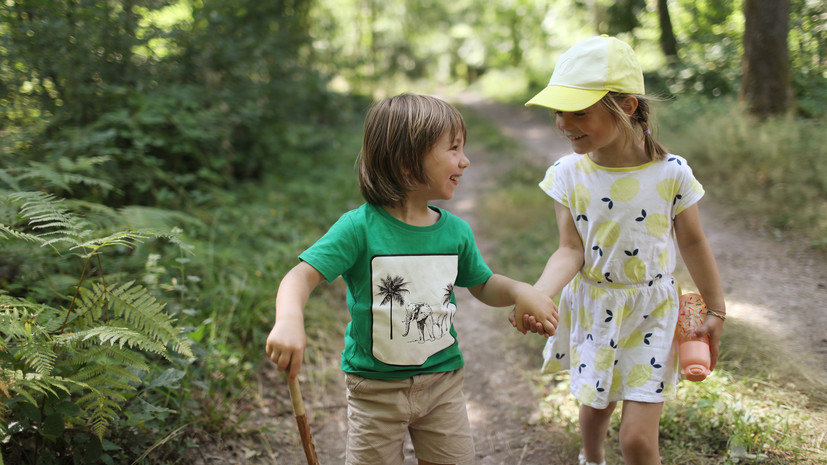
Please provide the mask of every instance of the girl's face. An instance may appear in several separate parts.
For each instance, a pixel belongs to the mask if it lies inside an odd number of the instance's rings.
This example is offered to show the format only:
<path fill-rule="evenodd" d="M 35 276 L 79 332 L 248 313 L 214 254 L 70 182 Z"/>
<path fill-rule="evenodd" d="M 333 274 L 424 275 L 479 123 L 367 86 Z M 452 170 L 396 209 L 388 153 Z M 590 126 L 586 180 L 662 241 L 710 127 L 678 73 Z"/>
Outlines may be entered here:
<path fill-rule="evenodd" d="M 618 126 L 613 115 L 599 102 L 583 110 L 575 112 L 569 112 L 555 111 L 557 128 L 570 140 L 574 152 L 581 154 L 592 153 L 597 155 L 604 154 L 617 154 L 622 150 L 626 141 L 623 132 Z"/>
<path fill-rule="evenodd" d="M 452 198 L 465 168 L 470 165 L 470 161 L 465 155 L 463 149 L 465 142 L 461 133 L 456 134 L 452 140 L 450 132 L 446 130 L 439 139 L 436 145 L 424 156 L 423 165 L 428 181 L 427 185 L 418 190 L 431 200 L 448 200 Z"/>

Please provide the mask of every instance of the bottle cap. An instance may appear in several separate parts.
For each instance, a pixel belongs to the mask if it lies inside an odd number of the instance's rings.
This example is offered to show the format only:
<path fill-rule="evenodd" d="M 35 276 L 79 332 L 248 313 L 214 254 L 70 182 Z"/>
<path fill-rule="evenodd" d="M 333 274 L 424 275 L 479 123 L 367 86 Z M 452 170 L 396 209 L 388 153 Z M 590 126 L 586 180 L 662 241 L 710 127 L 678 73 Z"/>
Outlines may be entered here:
<path fill-rule="evenodd" d="M 710 373 L 709 369 L 699 364 L 694 364 L 688 366 L 681 370 L 681 374 L 690 381 L 696 382 L 703 381 Z"/>

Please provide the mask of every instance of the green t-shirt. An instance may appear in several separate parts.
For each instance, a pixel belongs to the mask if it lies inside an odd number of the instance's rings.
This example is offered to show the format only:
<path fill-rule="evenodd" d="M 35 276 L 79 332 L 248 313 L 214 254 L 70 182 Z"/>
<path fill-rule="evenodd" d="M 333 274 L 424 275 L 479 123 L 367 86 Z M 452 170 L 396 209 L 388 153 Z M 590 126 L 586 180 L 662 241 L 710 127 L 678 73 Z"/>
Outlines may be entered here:
<path fill-rule="evenodd" d="M 381 207 L 367 204 L 344 214 L 323 237 L 298 257 L 314 267 L 330 282 L 341 275 L 347 286 L 347 304 L 352 318 L 345 331 L 345 345 L 341 360 L 341 370 L 368 378 L 403 379 L 422 373 L 450 371 L 460 368 L 464 363 L 452 322 L 456 308 L 453 286 L 472 287 L 486 282 L 493 274 L 481 257 L 469 225 L 463 220 L 442 209 L 431 207 L 441 215 L 434 225 L 423 227 L 411 226 L 394 218 Z"/>

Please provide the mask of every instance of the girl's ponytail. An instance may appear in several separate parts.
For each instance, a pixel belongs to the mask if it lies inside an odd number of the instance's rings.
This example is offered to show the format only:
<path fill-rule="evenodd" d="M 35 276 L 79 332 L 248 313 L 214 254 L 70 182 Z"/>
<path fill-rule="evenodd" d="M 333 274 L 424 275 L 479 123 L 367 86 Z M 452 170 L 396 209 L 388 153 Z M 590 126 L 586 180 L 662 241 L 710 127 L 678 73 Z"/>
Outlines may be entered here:
<path fill-rule="evenodd" d="M 653 136 L 649 121 L 649 103 L 646 97 L 640 96 L 636 96 L 638 100 L 638 106 L 635 112 L 631 117 L 632 122 L 641 127 L 643 137 L 645 150 L 650 159 L 655 160 L 659 160 L 664 158 L 668 152 L 665 147 L 658 142 Z"/>
<path fill-rule="evenodd" d="M 601 101 L 605 108 L 614 116 L 616 120 L 628 133 L 630 137 L 637 137 L 637 129 L 633 126 L 638 126 L 642 132 L 645 151 L 650 160 L 659 160 L 664 158 L 668 152 L 666 148 L 657 141 L 654 137 L 650 126 L 649 117 L 650 110 L 648 98 L 642 95 L 615 93 L 610 91 Z M 620 104 L 625 98 L 630 96 L 634 97 L 639 101 L 635 111 L 632 115 L 628 115 L 624 111 Z"/>

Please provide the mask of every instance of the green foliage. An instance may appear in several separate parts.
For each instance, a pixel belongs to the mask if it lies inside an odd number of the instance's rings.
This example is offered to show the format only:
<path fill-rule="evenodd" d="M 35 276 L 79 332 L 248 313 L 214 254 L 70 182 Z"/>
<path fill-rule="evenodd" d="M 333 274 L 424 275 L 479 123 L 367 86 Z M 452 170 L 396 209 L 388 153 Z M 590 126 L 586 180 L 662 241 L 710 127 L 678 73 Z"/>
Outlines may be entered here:
<path fill-rule="evenodd" d="M 763 218 L 763 227 L 777 234 L 800 234 L 814 246 L 824 247 L 827 234 L 827 171 L 823 162 L 827 154 L 827 139 L 821 123 L 816 120 L 799 120 L 784 117 L 761 121 L 748 117 L 730 98 L 711 102 L 680 100 L 665 105 L 658 117 L 662 131 L 660 137 L 674 153 L 681 154 L 689 159 L 698 177 L 716 198 L 727 199 L 733 207 L 754 217 Z"/>
<path fill-rule="evenodd" d="M 64 454 L 87 463 L 113 463 L 114 453 L 103 453 L 102 443 L 112 427 L 122 421 L 123 406 L 133 400 L 152 364 L 177 361 L 172 356 L 193 358 L 190 342 L 176 325 L 176 320 L 148 290 L 132 281 L 113 283 L 102 268 L 105 251 L 132 249 L 149 238 L 165 238 L 185 248 L 173 234 L 147 230 L 113 230 L 96 225 L 95 216 L 83 217 L 74 209 L 87 210 L 88 204 L 68 201 L 41 191 L 17 191 L 0 189 L 0 247 L 9 263 L 20 263 L 19 259 L 28 256 L 42 257 L 50 250 L 52 264 L 31 272 L 32 276 L 25 280 L 17 280 L 18 267 L 4 270 L 11 282 L 45 286 L 50 292 L 27 293 L 25 288 L 10 286 L 0 294 L 0 434 L 3 443 L 2 454 L 15 463 L 59 463 L 56 456 Z M 25 170 L 0 170 L 9 187 L 20 188 L 33 180 L 54 177 L 54 171 L 30 168 Z M 59 262 L 76 273 L 73 285 L 57 284 L 63 282 Z M 117 222 L 117 212 L 100 207 L 104 223 Z"/>
<path fill-rule="evenodd" d="M 114 206 L 141 204 L 184 208 L 181 202 L 202 203 L 211 200 L 211 191 L 240 179 L 255 178 L 273 163 L 292 163 L 286 155 L 292 147 L 312 149 L 319 143 L 307 129 L 337 120 L 344 102 L 325 89 L 326 80 L 307 65 L 312 53 L 308 46 L 308 0 L 269 2 L 241 1 L 134 0 L 128 3 L 60 0 L 56 2 L 8 2 L 1 7 L 0 54 L 9 66 L 0 67 L 0 120 L 21 142 L 7 148 L 14 159 L 50 165 L 79 163 L 95 159 L 95 176 L 103 185 L 76 185 L 73 193 L 53 191 Z"/>

